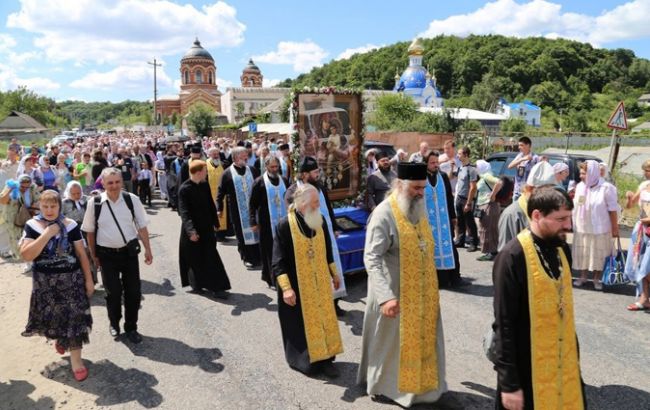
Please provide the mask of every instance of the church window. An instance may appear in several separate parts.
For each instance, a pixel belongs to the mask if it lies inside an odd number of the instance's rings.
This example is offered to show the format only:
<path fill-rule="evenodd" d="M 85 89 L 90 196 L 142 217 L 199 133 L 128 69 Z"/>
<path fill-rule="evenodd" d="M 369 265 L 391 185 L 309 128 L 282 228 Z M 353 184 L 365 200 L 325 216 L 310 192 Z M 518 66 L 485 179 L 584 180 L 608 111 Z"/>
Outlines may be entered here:
<path fill-rule="evenodd" d="M 202 84 L 203 82 L 203 78 L 202 74 L 203 74 L 201 70 L 196 70 L 195 75 L 195 82 L 198 84 Z"/>
<path fill-rule="evenodd" d="M 189 73 L 186 69 L 184 72 L 184 84 L 188 84 L 189 82 Z"/>
<path fill-rule="evenodd" d="M 208 76 L 208 82 L 209 84 L 213 84 L 213 72 L 211 71 L 209 71 Z"/>

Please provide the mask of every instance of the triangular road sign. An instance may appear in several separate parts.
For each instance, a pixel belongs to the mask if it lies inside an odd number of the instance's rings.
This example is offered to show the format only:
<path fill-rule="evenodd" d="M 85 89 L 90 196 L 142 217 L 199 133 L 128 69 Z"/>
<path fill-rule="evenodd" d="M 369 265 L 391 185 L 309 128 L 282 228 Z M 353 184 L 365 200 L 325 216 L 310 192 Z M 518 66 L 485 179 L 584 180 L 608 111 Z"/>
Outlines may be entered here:
<path fill-rule="evenodd" d="M 608 121 L 607 126 L 608 127 L 613 129 L 626 130 L 628 129 L 628 127 L 625 109 L 623 101 L 621 101 L 617 106 Z"/>

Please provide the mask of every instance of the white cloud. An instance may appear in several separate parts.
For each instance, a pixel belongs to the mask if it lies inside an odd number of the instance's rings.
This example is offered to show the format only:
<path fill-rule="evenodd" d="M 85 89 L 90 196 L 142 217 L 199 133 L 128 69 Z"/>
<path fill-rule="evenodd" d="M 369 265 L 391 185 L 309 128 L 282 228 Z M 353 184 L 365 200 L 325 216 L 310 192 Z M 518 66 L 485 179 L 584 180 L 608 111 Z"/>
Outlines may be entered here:
<path fill-rule="evenodd" d="M 232 81 L 223 79 L 218 77 L 216 80 L 216 83 L 219 89 L 223 90 L 228 87 L 232 87 L 233 86 L 233 82 Z"/>
<path fill-rule="evenodd" d="M 367 45 L 354 48 L 349 48 L 345 50 L 336 57 L 335 60 L 347 59 L 351 57 L 355 54 L 362 54 L 370 51 L 376 49 L 383 47 L 384 46 L 380 46 L 372 44 L 365 44 Z"/>
<path fill-rule="evenodd" d="M 80 66 L 87 62 L 121 64 L 126 61 L 150 59 L 154 56 L 172 55 L 188 50 L 195 35 L 199 37 L 204 47 L 211 49 L 218 47 L 231 47 L 240 45 L 246 26 L 237 19 L 235 8 L 221 1 L 197 8 L 190 4 L 180 5 L 168 0 L 159 1 L 141 0 L 84 0 L 74 1 L 60 0 L 45 2 L 38 0 L 22 0 L 20 10 L 7 16 L 7 27 L 22 29 L 35 34 L 34 45 L 43 51 L 51 61 L 73 61 Z"/>
<path fill-rule="evenodd" d="M 445 19 L 431 21 L 427 30 L 419 35 L 423 37 L 432 37 L 442 34 L 464 36 L 471 34 L 499 34 L 518 37 L 541 36 L 552 38 L 560 37 L 584 41 L 597 45 L 628 39 L 637 39 L 650 35 L 650 0 L 634 0 L 609 10 L 604 11 L 598 16 L 593 16 L 575 13 L 563 12 L 560 4 L 544 0 L 534 0 L 522 3 L 511 0 L 497 0 L 486 4 L 474 12 L 449 17 Z"/>
<path fill-rule="evenodd" d="M 39 94 L 45 94 L 54 90 L 60 89 L 61 85 L 58 83 L 48 78 L 42 77 L 31 77 L 23 78 L 17 74 L 14 68 L 4 64 L 0 64 L 0 90 L 13 90 L 20 86 L 25 86 L 29 89 Z"/>
<path fill-rule="evenodd" d="M 271 79 L 263 78 L 263 82 L 262 86 L 265 87 L 273 87 L 275 86 L 283 80 L 279 79 Z"/>
<path fill-rule="evenodd" d="M 329 54 L 317 44 L 310 40 L 301 42 L 283 41 L 279 43 L 276 51 L 272 51 L 265 54 L 252 57 L 256 61 L 272 64 L 293 65 L 294 72 L 306 72 L 314 67 L 322 65 L 323 61 Z"/>
<path fill-rule="evenodd" d="M 13 37 L 9 35 L 4 33 L 0 33 L 0 52 L 6 52 L 12 48 L 16 45 L 16 41 Z"/>
<path fill-rule="evenodd" d="M 121 65 L 107 72 L 99 72 L 94 70 L 83 77 L 70 83 L 69 86 L 73 88 L 95 90 L 112 90 L 116 88 L 122 89 L 149 90 L 153 91 L 153 67 L 143 63 L 138 65 L 133 64 Z M 169 87 L 173 85 L 172 79 L 165 73 L 164 69 L 158 68 L 157 73 L 157 88 Z"/>

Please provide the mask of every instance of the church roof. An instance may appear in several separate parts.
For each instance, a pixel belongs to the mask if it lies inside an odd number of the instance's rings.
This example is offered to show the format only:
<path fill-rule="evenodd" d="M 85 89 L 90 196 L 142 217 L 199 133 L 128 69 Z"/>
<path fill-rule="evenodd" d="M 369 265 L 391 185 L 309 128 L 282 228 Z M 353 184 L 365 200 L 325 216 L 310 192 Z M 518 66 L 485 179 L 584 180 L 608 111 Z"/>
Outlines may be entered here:
<path fill-rule="evenodd" d="M 427 72 L 425 68 L 421 66 L 409 66 L 402 74 L 399 81 L 400 87 L 403 87 L 405 89 L 421 89 L 425 88 L 427 80 L 426 76 Z"/>
<path fill-rule="evenodd" d="M 204 58 L 209 60 L 214 61 L 214 60 L 210 53 L 205 49 L 201 45 L 201 44 L 197 37 L 194 42 L 192 47 L 186 52 L 182 59 L 197 58 Z"/>
<path fill-rule="evenodd" d="M 253 62 L 252 58 L 251 58 L 246 66 L 243 71 L 245 73 L 251 73 L 260 74 L 261 72 L 258 66 Z"/>
<path fill-rule="evenodd" d="M 422 55 L 424 52 L 424 47 L 420 39 L 419 38 L 415 38 L 408 48 L 408 51 L 409 55 Z"/>
<path fill-rule="evenodd" d="M 16 111 L 11 111 L 8 115 L 4 120 L 0 122 L 0 129 L 4 131 L 41 131 L 48 129 L 45 127 L 32 117 L 26 114 Z"/>

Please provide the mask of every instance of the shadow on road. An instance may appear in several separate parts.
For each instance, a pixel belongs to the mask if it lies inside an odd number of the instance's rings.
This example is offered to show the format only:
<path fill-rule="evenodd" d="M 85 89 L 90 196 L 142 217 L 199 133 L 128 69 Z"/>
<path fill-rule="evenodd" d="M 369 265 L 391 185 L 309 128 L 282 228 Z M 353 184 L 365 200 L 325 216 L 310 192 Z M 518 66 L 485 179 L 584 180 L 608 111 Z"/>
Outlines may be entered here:
<path fill-rule="evenodd" d="M 142 294 L 154 294 L 156 295 L 170 297 L 175 295 L 174 288 L 169 279 L 164 279 L 162 284 L 152 282 L 145 280 L 141 280 L 141 290 Z"/>
<path fill-rule="evenodd" d="M 650 406 L 650 392 L 637 389 L 632 387 L 620 385 L 606 385 L 599 387 L 586 385 L 586 393 L 589 410 L 629 409 L 630 410 L 647 410 Z"/>
<path fill-rule="evenodd" d="M 219 348 L 194 348 L 180 341 L 168 338 L 144 336 L 142 343 L 136 345 L 124 340 L 125 335 L 121 335 L 120 338 L 135 356 L 141 356 L 153 361 L 179 366 L 189 366 L 198 367 L 208 373 L 218 373 L 224 370 L 224 364 L 214 362 L 223 356 Z"/>
<path fill-rule="evenodd" d="M 352 334 L 356 336 L 361 336 L 362 334 L 364 312 L 357 310 L 348 310 L 344 316 L 337 320 L 344 322 L 345 325 L 350 327 Z"/>
<path fill-rule="evenodd" d="M 224 304 L 234 306 L 230 314 L 234 316 L 240 316 L 242 313 L 249 312 L 259 309 L 265 309 L 271 312 L 277 312 L 277 304 L 271 304 L 274 300 L 266 294 L 258 293 L 250 294 L 230 293 L 230 297 L 226 300 L 216 299 L 206 294 L 206 297 Z"/>
<path fill-rule="evenodd" d="M 152 408 L 160 406 L 163 401 L 162 395 L 153 388 L 158 384 L 157 378 L 150 374 L 134 368 L 124 369 L 107 360 L 94 362 L 83 360 L 89 371 L 89 378 L 82 382 L 74 380 L 68 361 L 58 361 L 47 366 L 41 374 L 46 377 L 67 385 L 71 388 L 80 390 L 98 396 L 95 402 L 96 406 L 109 406 L 123 404 L 136 401 L 145 408 Z"/>
<path fill-rule="evenodd" d="M 493 297 L 494 293 L 493 286 L 491 285 L 484 285 L 476 283 L 476 279 L 472 278 L 464 277 L 464 279 L 472 283 L 471 285 L 462 287 L 448 288 L 442 289 L 444 290 L 459 293 L 467 294 L 475 296 L 484 297 Z"/>
<path fill-rule="evenodd" d="M 5 409 L 17 410 L 21 409 L 48 410 L 54 408 L 56 403 L 51 397 L 39 397 L 37 401 L 29 397 L 30 394 L 36 390 L 35 386 L 24 380 L 9 380 L 9 383 L 0 382 L 0 396 L 2 399 L 2 408 Z"/>

